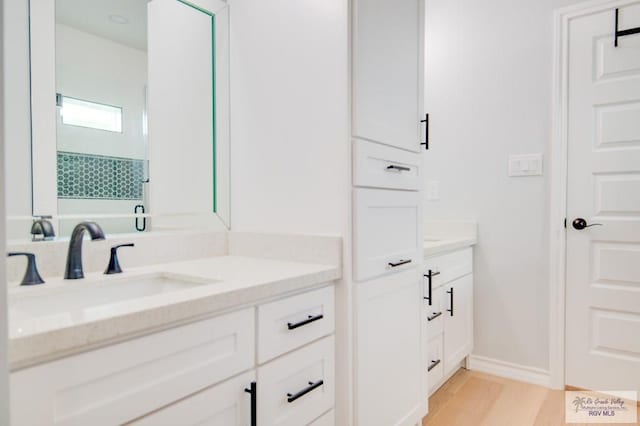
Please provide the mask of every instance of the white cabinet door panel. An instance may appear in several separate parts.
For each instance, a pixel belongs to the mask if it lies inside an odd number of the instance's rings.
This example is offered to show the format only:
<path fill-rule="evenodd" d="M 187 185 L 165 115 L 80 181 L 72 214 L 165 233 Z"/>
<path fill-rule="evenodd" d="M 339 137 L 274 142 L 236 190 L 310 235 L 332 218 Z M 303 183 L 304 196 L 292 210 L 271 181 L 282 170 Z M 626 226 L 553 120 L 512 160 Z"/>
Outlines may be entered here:
<path fill-rule="evenodd" d="M 357 280 L 364 280 L 411 268 L 422 261 L 422 239 L 419 228 L 421 221 L 420 196 L 418 192 L 358 188 L 354 192 L 354 223 L 355 275 Z"/>
<path fill-rule="evenodd" d="M 356 408 L 357 424 L 369 426 L 414 425 L 426 412 L 426 401 L 423 390 L 424 383 L 424 364 L 422 330 L 423 313 L 421 279 L 421 275 L 418 270 L 414 269 L 356 285 L 357 316 L 356 321 Z"/>
<path fill-rule="evenodd" d="M 444 374 L 446 375 L 462 361 L 471 351 L 473 347 L 473 279 L 472 275 L 467 275 L 445 285 L 444 299 L 443 304 L 445 308 L 444 317 Z"/>
<path fill-rule="evenodd" d="M 251 417 L 250 396 L 244 389 L 249 387 L 251 382 L 255 381 L 255 372 L 251 371 L 236 377 L 226 382 L 205 390 L 131 423 L 131 426 L 246 426 L 250 424 Z"/>
<path fill-rule="evenodd" d="M 422 118 L 422 38 L 423 33 L 422 20 L 422 2 L 418 0 L 354 0 L 353 5 L 353 102 L 354 106 L 353 121 L 353 133 L 355 137 L 385 144 L 412 151 L 419 151 L 423 125 L 419 122 Z"/>

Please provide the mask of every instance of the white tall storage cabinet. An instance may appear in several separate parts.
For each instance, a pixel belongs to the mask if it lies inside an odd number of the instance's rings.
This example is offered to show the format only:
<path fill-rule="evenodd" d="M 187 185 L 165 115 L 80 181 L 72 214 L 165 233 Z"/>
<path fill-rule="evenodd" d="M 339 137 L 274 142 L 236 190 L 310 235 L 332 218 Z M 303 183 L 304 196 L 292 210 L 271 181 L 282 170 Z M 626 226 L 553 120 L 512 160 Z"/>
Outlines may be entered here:
<path fill-rule="evenodd" d="M 355 344 L 354 349 L 354 426 L 411 426 L 419 424 L 427 411 L 423 375 L 425 354 L 422 339 L 423 328 L 422 259 L 423 245 L 421 228 L 422 214 L 419 190 L 423 181 L 420 152 L 425 132 L 422 107 L 423 52 L 423 2 L 419 0 L 353 0 L 352 67 L 353 108 L 352 115 L 353 171 L 353 215 Z"/>

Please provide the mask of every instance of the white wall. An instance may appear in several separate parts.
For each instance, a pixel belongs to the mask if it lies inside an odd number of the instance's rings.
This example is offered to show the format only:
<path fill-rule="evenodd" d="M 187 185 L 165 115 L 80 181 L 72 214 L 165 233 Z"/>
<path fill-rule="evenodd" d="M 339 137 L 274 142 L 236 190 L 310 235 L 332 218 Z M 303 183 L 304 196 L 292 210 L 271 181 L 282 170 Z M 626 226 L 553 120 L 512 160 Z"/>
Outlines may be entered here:
<path fill-rule="evenodd" d="M 5 95 L 2 100 L 5 113 L 5 126 L 4 130 L 5 152 L 3 158 L 6 180 L 12 185 L 5 185 L 6 197 L 6 213 L 10 216 L 31 216 L 31 172 L 30 161 L 31 155 L 30 138 L 29 54 L 28 35 L 28 5 L 28 1 L 7 1 L 4 5 L 4 18 L 2 22 L 2 31 L 4 36 L 3 51 L 4 64 L 12 64 L 4 67 Z M 8 232 L 14 231 L 16 235 L 28 236 L 31 220 L 9 227 Z"/>
<path fill-rule="evenodd" d="M 509 154 L 546 153 L 551 135 L 551 94 L 553 31 L 553 10 L 580 0 L 494 0 L 490 2 L 471 0 L 426 0 L 426 111 L 430 113 L 431 131 L 431 148 L 425 155 L 426 179 L 440 181 L 440 201 L 425 201 L 425 211 L 428 219 L 477 219 L 479 227 L 479 243 L 475 251 L 475 354 L 532 367 L 548 369 L 548 222 L 548 170 L 542 177 L 510 178 L 506 175 Z"/>
<path fill-rule="evenodd" d="M 5 425 L 9 425 L 9 397 L 8 374 L 8 329 L 6 288 L 5 263 L 5 257 L 3 254 L 0 258 L 0 424 Z M 0 185 L 0 253 L 5 253 L 5 219 L 6 215 L 5 211 L 6 205 L 4 197 L 4 185 Z M 4 84 L 3 47 L 4 34 L 0 33 L 0 99 L 3 99 L 4 93 L 3 88 Z M 3 125 L 5 108 L 3 104 L 0 104 L 0 157 L 4 158 L 4 129 Z M 6 182 L 5 168 L 3 162 L 0 162 L 0 176 L 2 176 L 2 181 Z M 0 0 L 0 22 L 2 22 L 4 27 L 3 15 L 4 3 Z"/>
<path fill-rule="evenodd" d="M 231 167 L 232 229 L 238 231 L 253 230 L 271 232 L 337 234 L 345 237 L 344 264 L 350 265 L 350 162 L 348 84 L 348 0 L 230 0 L 231 29 L 231 126 L 232 150 Z M 337 287 L 337 396 L 337 424 L 349 425 L 351 380 L 349 367 L 351 360 L 351 322 L 347 314 L 351 301 L 350 267 L 343 270 L 344 279 Z"/>

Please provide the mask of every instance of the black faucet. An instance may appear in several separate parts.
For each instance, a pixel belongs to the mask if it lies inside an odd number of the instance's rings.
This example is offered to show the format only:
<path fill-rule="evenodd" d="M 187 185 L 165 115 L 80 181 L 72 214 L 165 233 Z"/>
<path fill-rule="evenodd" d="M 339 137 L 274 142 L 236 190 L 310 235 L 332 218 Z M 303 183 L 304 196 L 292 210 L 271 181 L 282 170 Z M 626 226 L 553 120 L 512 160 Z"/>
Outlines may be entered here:
<path fill-rule="evenodd" d="M 68 252 L 65 275 L 65 279 L 80 279 L 84 277 L 82 262 L 82 243 L 85 231 L 88 232 L 92 240 L 104 240 L 105 238 L 103 231 L 97 223 L 93 222 L 82 222 L 75 226 L 71 235 Z"/>
<path fill-rule="evenodd" d="M 33 253 L 25 252 L 11 252 L 7 253 L 8 257 L 21 255 L 26 256 L 28 261 L 26 271 L 20 285 L 34 285 L 41 284 L 45 283 L 45 282 L 40 275 L 37 268 L 35 255 Z"/>
<path fill-rule="evenodd" d="M 40 216 L 39 218 L 34 220 L 30 232 L 32 236 L 32 241 L 52 240 L 55 236 L 53 225 L 49 219 L 51 219 L 51 216 Z M 38 238 L 39 234 L 43 237 Z"/>

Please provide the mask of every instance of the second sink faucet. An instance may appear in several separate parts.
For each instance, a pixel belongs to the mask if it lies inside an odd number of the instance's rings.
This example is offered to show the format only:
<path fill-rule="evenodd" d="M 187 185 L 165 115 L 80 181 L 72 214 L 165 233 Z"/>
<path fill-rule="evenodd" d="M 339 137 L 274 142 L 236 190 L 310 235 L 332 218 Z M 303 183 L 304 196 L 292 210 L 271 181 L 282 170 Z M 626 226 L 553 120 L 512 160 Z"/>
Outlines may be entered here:
<path fill-rule="evenodd" d="M 85 230 L 87 231 L 92 240 L 105 240 L 104 232 L 96 222 L 82 222 L 74 227 L 70 240 L 66 265 L 65 279 L 79 279 L 84 278 L 82 259 L 82 244 Z"/>

